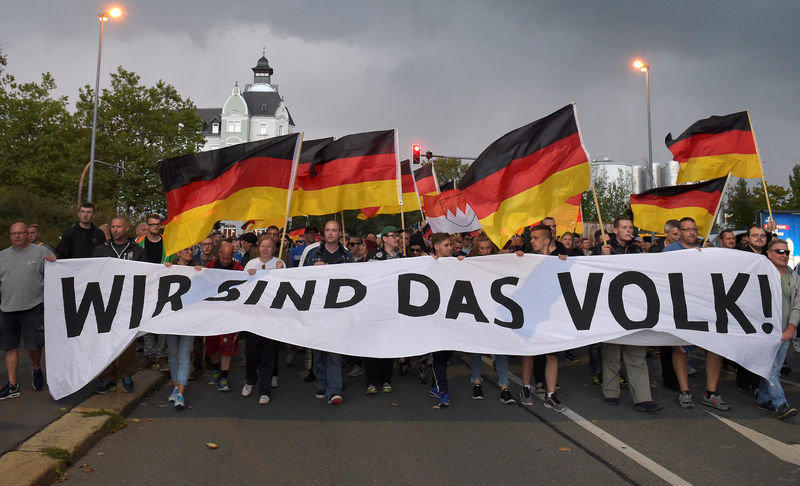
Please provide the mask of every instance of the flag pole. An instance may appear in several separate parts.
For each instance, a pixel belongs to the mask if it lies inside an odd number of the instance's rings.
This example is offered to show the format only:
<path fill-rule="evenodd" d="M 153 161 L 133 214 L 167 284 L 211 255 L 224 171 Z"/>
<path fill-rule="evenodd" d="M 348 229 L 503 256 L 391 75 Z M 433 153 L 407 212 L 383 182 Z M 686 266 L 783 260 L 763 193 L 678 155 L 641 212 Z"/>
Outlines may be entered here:
<path fill-rule="evenodd" d="M 750 116 L 749 110 L 747 110 L 748 121 L 753 139 L 757 157 L 759 161 L 759 163 L 761 170 L 761 176 L 762 184 L 764 189 L 766 201 L 771 222 L 774 221 L 771 206 L 770 200 L 769 199 L 767 185 L 765 179 L 763 163 L 758 146 L 755 133 L 752 122 Z"/>
<path fill-rule="evenodd" d="M 704 239 L 704 245 L 706 241 L 707 242 L 710 237 L 711 232 L 718 213 L 727 188 L 730 177 L 730 171 L 726 178 L 726 180 L 721 193 L 719 201 L 718 201 L 712 222 Z"/>
<path fill-rule="evenodd" d="M 399 134 L 397 129 L 394 129 L 394 148 L 396 163 L 396 179 L 398 191 L 398 198 L 401 220 L 401 229 L 403 232 L 403 236 L 401 237 L 403 256 L 406 256 L 405 232 L 404 211 L 403 191 L 402 186 L 402 172 L 399 151 Z M 409 159 L 409 171 L 411 171 L 411 162 Z M 415 193 L 416 191 L 416 182 L 415 184 Z M 412 180 L 413 178 L 413 171 L 412 173 Z"/>
<path fill-rule="evenodd" d="M 290 215 L 290 211 L 292 198 L 297 172 L 304 134 L 304 132 L 300 132 L 297 138 L 296 144 L 290 177 L 289 186 L 287 193 L 287 199 L 284 224 L 283 226 L 284 230 L 284 237 L 288 234 L 288 222 Z M 282 261 L 283 250 L 286 245 L 284 240 L 282 239 L 279 251 L 278 260 Z"/>
<path fill-rule="evenodd" d="M 595 189 L 594 181 L 592 180 L 591 185 L 594 201 L 596 208 L 602 236 L 603 244 L 606 244 L 606 233 L 602 219 L 601 213 L 598 200 Z"/>
<path fill-rule="evenodd" d="M 341 210 L 341 222 L 342 236 L 346 238 L 345 222 L 344 215 L 344 210 Z"/>
<path fill-rule="evenodd" d="M 580 140 L 581 146 L 587 158 L 587 164 L 589 164 L 590 176 L 590 181 L 593 197 L 596 208 L 601 231 L 602 239 L 606 240 L 606 232 L 603 223 L 598 200 L 596 193 L 594 181 L 591 175 L 591 157 L 589 154 L 584 142 L 579 119 L 577 112 L 577 106 L 574 100 L 571 104 L 573 108 L 573 112 Z"/>

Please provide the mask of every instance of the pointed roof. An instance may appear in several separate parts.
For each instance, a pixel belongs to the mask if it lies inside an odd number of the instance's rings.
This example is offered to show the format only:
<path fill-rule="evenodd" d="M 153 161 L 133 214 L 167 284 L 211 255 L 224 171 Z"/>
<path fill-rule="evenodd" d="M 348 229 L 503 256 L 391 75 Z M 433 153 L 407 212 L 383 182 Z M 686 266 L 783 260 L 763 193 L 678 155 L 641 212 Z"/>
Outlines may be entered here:
<path fill-rule="evenodd" d="M 252 68 L 253 72 L 264 72 L 269 75 L 273 75 L 273 69 L 269 65 L 268 60 L 265 56 L 265 47 L 262 51 L 262 56 L 258 60 L 256 66 Z"/>

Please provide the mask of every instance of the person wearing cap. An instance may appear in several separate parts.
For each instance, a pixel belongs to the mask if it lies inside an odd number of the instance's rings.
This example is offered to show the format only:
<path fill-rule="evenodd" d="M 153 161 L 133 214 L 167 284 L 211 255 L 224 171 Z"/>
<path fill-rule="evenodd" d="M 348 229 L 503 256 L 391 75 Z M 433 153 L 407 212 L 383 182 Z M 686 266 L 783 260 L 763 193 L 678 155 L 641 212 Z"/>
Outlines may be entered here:
<path fill-rule="evenodd" d="M 249 232 L 239 236 L 240 249 L 234 254 L 234 259 L 242 265 L 246 267 L 247 263 L 252 259 L 251 253 L 251 249 L 258 244 L 258 239 L 254 233 Z"/>
<path fill-rule="evenodd" d="M 393 391 L 391 384 L 393 369 L 393 359 L 389 358 L 369 358 L 366 360 L 367 372 L 367 386 L 366 395 L 376 395 L 379 384 L 383 393 L 388 393 Z M 382 248 L 375 251 L 366 258 L 366 261 L 382 261 L 396 259 L 403 257 L 400 247 L 402 230 L 394 226 L 389 225 L 383 227 L 381 231 Z"/>

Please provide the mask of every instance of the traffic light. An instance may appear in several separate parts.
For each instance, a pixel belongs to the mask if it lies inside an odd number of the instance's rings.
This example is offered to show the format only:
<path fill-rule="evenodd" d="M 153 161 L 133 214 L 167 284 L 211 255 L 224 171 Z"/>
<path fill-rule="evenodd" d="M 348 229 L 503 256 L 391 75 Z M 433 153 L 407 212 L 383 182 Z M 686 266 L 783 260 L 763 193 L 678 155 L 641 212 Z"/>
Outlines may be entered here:
<path fill-rule="evenodd" d="M 412 147 L 413 163 L 416 164 L 420 164 L 421 146 L 422 145 L 417 144 L 413 144 Z"/>

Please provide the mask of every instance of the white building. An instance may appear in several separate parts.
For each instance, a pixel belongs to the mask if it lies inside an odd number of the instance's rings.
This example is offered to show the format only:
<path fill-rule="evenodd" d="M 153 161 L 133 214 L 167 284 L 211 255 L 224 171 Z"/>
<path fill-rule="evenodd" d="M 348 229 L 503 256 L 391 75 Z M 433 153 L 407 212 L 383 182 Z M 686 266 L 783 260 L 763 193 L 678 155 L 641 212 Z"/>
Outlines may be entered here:
<path fill-rule="evenodd" d="M 273 71 L 264 54 L 252 69 L 254 76 L 252 84 L 246 84 L 243 91 L 236 82 L 222 108 L 201 108 L 196 111 L 205 123 L 202 131 L 206 141 L 201 151 L 212 150 L 245 142 L 257 141 L 271 137 L 293 133 L 298 131 L 283 99 L 279 94 L 277 85 L 270 84 Z"/>

